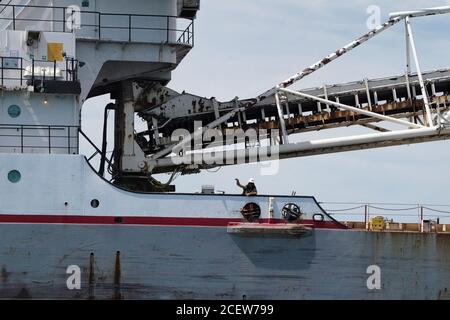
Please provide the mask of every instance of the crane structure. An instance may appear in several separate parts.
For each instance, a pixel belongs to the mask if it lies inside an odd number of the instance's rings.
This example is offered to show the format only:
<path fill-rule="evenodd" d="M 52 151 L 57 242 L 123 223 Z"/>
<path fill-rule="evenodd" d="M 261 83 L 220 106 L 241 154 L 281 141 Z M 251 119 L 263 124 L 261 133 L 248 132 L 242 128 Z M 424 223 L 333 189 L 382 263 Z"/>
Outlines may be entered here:
<path fill-rule="evenodd" d="M 423 72 L 419 60 L 411 23 L 414 18 L 450 13 L 450 6 L 414 11 L 392 13 L 388 21 L 275 86 L 254 99 L 241 100 L 237 98 L 228 102 L 219 102 L 214 98 L 209 99 L 184 92 L 180 94 L 163 88 L 159 99 L 146 99 L 147 104 L 138 113 L 148 124 L 148 130 L 137 133 L 137 141 L 143 152 L 140 159 L 146 159 L 141 167 L 153 173 L 172 172 L 181 168 L 187 173 L 217 167 L 277 159 L 293 158 L 324 154 L 449 139 L 450 135 L 449 93 L 450 89 L 450 69 L 445 69 Z M 363 79 L 355 82 L 326 85 L 320 87 L 300 90 L 289 89 L 294 84 L 332 62 L 386 30 L 402 22 L 405 27 L 406 59 L 405 74 L 376 79 Z M 294 134 L 328 129 L 343 128 L 351 126 L 361 126 L 375 131 L 372 133 L 320 140 L 312 140 L 290 143 L 289 137 Z M 402 128 L 394 130 L 383 127 L 382 123 L 391 123 Z M 415 72 L 411 71 L 414 62 Z M 270 141 L 264 145 L 264 140 Z"/>
<path fill-rule="evenodd" d="M 450 111 L 449 107 L 450 69 L 422 71 L 411 24 L 418 17 L 450 14 L 450 6 L 391 14 L 388 21 L 278 84 L 256 97 L 223 102 L 184 92 L 179 93 L 169 88 L 172 72 L 195 45 L 194 21 L 200 6 L 200 0 L 128 0 L 125 14 L 122 1 L 102 0 L 12 0 L 0 6 L 0 28 L 6 32 L 0 41 L 1 61 L 1 85 L 8 114 L 0 122 L 0 152 L 43 153 L 79 153 L 79 134 L 90 142 L 96 151 L 89 159 L 100 156 L 98 174 L 105 177 L 109 173 L 114 184 L 136 191 L 173 191 L 175 187 L 157 182 L 152 176 L 160 173 L 193 174 L 205 169 L 259 162 L 448 139 L 450 135 Z M 375 79 L 368 78 L 349 83 L 329 84 L 314 88 L 294 90 L 293 85 L 385 31 L 400 23 L 405 25 L 406 60 L 404 74 Z M 81 107 L 88 98 L 107 94 L 113 102 L 105 106 L 102 146 L 95 146 L 82 129 L 80 117 Z M 302 133 L 352 127 L 365 127 L 370 133 L 323 139 L 302 139 Z M 114 142 L 108 141 L 108 116 L 114 114 Z M 138 131 L 134 121 L 139 117 L 144 120 L 146 130 Z M 108 156 L 108 145 L 114 145 L 112 155 Z M 293 143 L 292 135 L 298 135 L 300 142 Z M 25 98 L 17 100 L 17 91 Z M 51 119 L 50 125 L 39 119 Z"/>

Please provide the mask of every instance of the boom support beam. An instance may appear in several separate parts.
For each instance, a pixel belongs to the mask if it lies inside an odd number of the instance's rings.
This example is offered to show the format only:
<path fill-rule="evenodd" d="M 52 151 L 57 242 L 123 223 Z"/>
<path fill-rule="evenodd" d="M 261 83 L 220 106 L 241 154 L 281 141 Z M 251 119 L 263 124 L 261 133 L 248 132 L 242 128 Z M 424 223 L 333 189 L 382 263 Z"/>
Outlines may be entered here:
<path fill-rule="evenodd" d="M 288 88 L 300 80 L 322 68 L 331 62 L 358 47 L 372 38 L 395 25 L 399 22 L 407 18 L 421 17 L 426 16 L 445 14 L 450 13 L 450 6 L 426 9 L 417 11 L 413 11 L 394 13 L 390 15 L 390 20 L 365 34 L 341 48 L 337 50 L 305 69 L 288 78 L 259 96 L 257 97 L 258 103 L 266 98 L 276 94 L 278 88 Z"/>

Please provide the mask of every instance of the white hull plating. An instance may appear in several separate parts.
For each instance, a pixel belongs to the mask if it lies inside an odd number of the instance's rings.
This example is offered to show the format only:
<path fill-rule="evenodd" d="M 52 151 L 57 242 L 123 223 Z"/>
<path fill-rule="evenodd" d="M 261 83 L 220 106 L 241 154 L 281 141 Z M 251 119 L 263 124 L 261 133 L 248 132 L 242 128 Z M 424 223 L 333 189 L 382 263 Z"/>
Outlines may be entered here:
<path fill-rule="evenodd" d="M 377 233 L 335 229 L 343 228 L 326 214 L 312 197 L 289 197 L 168 194 L 137 194 L 118 189 L 96 175 L 82 156 L 48 155 L 22 155 L 2 154 L 0 160 L 3 164 L 0 170 L 1 183 L 0 232 L 2 241 L 0 247 L 0 298 L 161 299 L 345 299 L 353 298 L 374 299 L 439 299 L 448 298 L 447 290 L 450 286 L 450 238 L 447 234 Z M 305 213 L 304 219 L 316 225 L 314 232 L 303 235 L 232 234 L 226 231 L 229 222 L 242 220 L 240 209 L 250 201 L 260 205 L 262 221 L 270 217 L 269 203 L 273 204 L 273 218 L 279 222 L 281 208 L 287 203 L 297 203 Z M 367 268 L 374 265 L 381 268 L 381 290 L 367 288 Z M 68 268 L 75 265 L 80 267 L 81 289 L 70 290 L 67 286 Z M 7 179 L 9 170 L 18 170 L 21 174 L 20 182 L 12 183 Z M 312 220 L 314 214 L 323 214 L 326 220 L 320 224 Z M 92 199 L 97 199 L 100 204 L 98 208 L 91 207 Z"/>
<path fill-rule="evenodd" d="M 315 214 L 325 214 L 313 197 L 279 197 L 265 196 L 251 197 L 228 195 L 175 194 L 144 194 L 128 192 L 115 187 L 98 176 L 89 165 L 82 155 L 42 155 L 0 154 L 0 160 L 2 164 L 0 171 L 0 180 L 1 200 L 0 215 L 36 215 L 113 217 L 154 217 L 173 218 L 242 219 L 241 210 L 244 205 L 251 202 L 259 205 L 261 209 L 261 219 L 282 219 L 281 212 L 284 205 L 291 203 L 298 204 L 304 213 L 304 220 L 312 220 Z M 15 170 L 21 172 L 21 180 L 17 183 L 12 183 L 7 180 L 8 172 Z M 99 200 L 99 206 L 95 209 L 91 205 L 92 200 Z M 334 221 L 325 215 L 325 223 Z M 269 215 L 272 203 L 273 215 Z"/>

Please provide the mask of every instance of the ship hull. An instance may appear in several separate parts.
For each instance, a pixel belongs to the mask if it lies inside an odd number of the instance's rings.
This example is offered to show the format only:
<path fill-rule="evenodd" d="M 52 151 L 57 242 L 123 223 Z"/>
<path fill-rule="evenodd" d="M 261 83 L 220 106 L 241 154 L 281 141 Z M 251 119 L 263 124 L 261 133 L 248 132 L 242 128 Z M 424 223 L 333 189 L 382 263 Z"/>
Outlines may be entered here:
<path fill-rule="evenodd" d="M 307 235 L 298 236 L 229 234 L 223 227 L 108 225 L 43 224 L 0 224 L 2 243 L 0 250 L 0 298 L 75 299 L 447 299 L 450 286 L 450 236 L 445 234 L 392 233 L 379 233 L 345 230 L 315 230 Z M 68 290 L 67 281 L 71 275 L 66 272 L 73 264 L 81 268 L 81 289 Z M 374 265 L 380 267 L 381 289 L 369 289 L 367 283 L 370 276 L 367 272 L 368 267 Z"/>
<path fill-rule="evenodd" d="M 450 285 L 450 233 L 373 232 L 352 230 L 332 218 L 313 197 L 260 195 L 252 198 L 238 195 L 174 194 L 142 194 L 119 189 L 97 175 L 82 156 L 1 154 L 0 178 L 0 298 L 65 299 L 445 299 Z M 295 204 L 302 211 L 301 222 L 310 232 L 293 235 L 283 231 L 283 224 L 292 232 L 296 226 L 286 222 L 282 210 Z M 242 210 L 249 205 L 260 208 L 260 219 L 246 232 Z M 10 170 L 20 171 L 20 179 L 9 179 Z"/>

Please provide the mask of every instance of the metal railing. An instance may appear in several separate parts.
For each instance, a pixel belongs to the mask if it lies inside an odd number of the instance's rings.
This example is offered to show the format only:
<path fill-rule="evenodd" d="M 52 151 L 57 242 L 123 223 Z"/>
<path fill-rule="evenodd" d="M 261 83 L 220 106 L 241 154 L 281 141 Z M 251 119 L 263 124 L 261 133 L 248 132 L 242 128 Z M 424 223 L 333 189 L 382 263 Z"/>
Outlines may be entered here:
<path fill-rule="evenodd" d="M 74 82 L 78 81 L 78 70 L 79 64 L 78 60 L 71 58 L 65 60 L 65 69 L 59 70 L 57 61 L 51 61 L 37 60 L 33 59 L 30 61 L 20 57 L 8 57 L 0 56 L 0 83 L 3 87 L 7 81 L 15 81 L 19 82 L 21 87 L 25 83 L 34 86 L 37 80 L 41 81 L 52 80 L 56 81 L 57 80 Z M 38 67 L 49 69 L 48 76 L 46 71 L 39 73 L 35 73 Z M 30 70 L 26 70 L 28 66 Z"/>
<path fill-rule="evenodd" d="M 333 202 L 321 202 L 320 205 L 331 215 L 339 218 L 338 220 L 344 219 L 350 221 L 369 223 L 371 219 L 378 216 L 382 216 L 388 220 L 406 223 L 421 223 L 426 220 L 431 220 L 439 222 L 450 222 L 450 205 L 424 204 L 406 204 L 384 203 L 355 203 Z"/>
<path fill-rule="evenodd" d="M 0 152 L 5 151 L 17 153 L 26 153 L 31 151 L 29 150 L 36 150 L 50 154 L 54 153 L 65 154 L 79 154 L 79 127 L 77 126 L 40 125 L 20 125 L 0 124 Z"/>
<path fill-rule="evenodd" d="M 92 28 L 92 35 L 99 40 L 116 40 L 130 42 L 157 42 L 176 43 L 194 46 L 194 21 L 191 19 L 181 18 L 176 16 L 166 15 L 121 14 L 119 13 L 103 13 L 95 11 L 83 11 L 79 12 L 81 21 L 78 27 L 73 16 L 78 13 L 70 8 L 53 6 L 23 5 L 0 4 L 0 21 L 10 21 L 12 30 L 17 30 L 17 26 L 21 22 L 33 23 L 38 22 L 50 24 L 49 30 L 43 30 L 41 31 L 63 32 L 67 32 L 71 33 L 78 29 L 87 29 Z M 36 18 L 19 18 L 20 10 L 25 8 L 33 8 Z M 52 19 L 47 19 L 39 17 L 39 10 L 53 10 Z M 178 29 L 176 23 L 181 20 L 189 22 L 186 28 Z M 154 36 L 149 41 L 143 33 L 152 33 Z M 107 31 L 113 31 L 118 39 L 113 39 Z M 4 10 L 10 8 L 12 10 Z"/>
<path fill-rule="evenodd" d="M 3 87 L 5 80 L 12 81 L 20 81 L 20 85 L 22 86 L 24 81 L 24 74 L 25 70 L 23 64 L 24 59 L 19 57 L 5 57 L 1 56 L 0 59 L 0 68 L 1 84 Z M 5 75 L 5 71 L 12 71 L 13 75 Z"/>
<path fill-rule="evenodd" d="M 192 21 L 189 25 L 181 34 L 177 41 L 179 43 L 183 43 L 188 44 L 194 46 L 194 22 L 192 19 Z"/>

